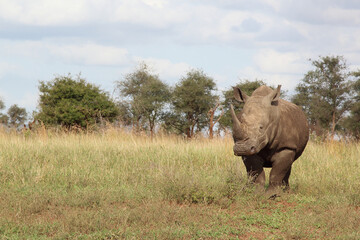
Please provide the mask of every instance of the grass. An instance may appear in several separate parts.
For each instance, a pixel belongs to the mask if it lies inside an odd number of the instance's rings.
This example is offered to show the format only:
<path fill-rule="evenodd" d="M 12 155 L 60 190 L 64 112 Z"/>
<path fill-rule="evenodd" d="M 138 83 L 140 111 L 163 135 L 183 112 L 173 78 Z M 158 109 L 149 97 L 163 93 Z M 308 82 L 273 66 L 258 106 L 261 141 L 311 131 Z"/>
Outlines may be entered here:
<path fill-rule="evenodd" d="M 240 158 L 233 156 L 231 139 L 198 140 L 186 141 L 176 137 L 160 136 L 153 139 L 143 136 L 135 136 L 116 129 L 110 129 L 106 132 L 93 134 L 66 134 L 43 131 L 22 134 L 0 132 L 0 239 L 360 239 L 360 144 L 328 143 L 321 144 L 310 142 L 301 158 L 294 163 L 290 179 L 291 191 L 274 200 L 269 200 L 253 191 L 252 186 L 247 183 L 245 168 Z"/>

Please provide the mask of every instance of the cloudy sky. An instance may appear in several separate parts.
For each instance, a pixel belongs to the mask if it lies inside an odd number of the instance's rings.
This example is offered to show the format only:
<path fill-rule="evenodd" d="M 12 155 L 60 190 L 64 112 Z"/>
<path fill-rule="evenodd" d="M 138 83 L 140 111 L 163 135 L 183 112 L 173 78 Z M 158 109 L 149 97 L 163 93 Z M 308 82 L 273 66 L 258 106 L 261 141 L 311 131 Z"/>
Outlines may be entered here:
<path fill-rule="evenodd" d="M 216 80 L 219 91 L 236 84 L 241 79 L 261 79 L 272 85 L 280 84 L 291 93 L 306 72 L 312 68 L 309 59 L 316 59 L 320 56 L 343 55 L 352 69 L 360 68 L 360 1 L 356 0 L 251 0 L 72 0 L 0 0 L 0 95 L 7 107 L 16 104 L 26 108 L 29 112 L 36 109 L 38 98 L 38 81 L 50 81 L 55 75 L 78 74 L 110 93 L 113 92 L 115 82 L 134 69 L 140 61 L 145 61 L 161 79 L 172 85 L 180 79 L 189 69 L 200 68 Z"/>

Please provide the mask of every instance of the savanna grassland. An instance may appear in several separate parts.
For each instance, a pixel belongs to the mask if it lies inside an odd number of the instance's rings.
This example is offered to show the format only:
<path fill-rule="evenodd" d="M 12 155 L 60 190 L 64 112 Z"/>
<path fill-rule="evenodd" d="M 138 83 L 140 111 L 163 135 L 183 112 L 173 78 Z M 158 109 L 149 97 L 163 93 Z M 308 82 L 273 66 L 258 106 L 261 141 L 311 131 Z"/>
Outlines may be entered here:
<path fill-rule="evenodd" d="M 320 143 L 310 142 L 301 158 L 294 163 L 290 180 L 291 190 L 272 201 L 255 192 L 247 180 L 244 166 L 240 158 L 233 156 L 231 138 L 209 140 L 203 139 L 188 141 L 176 137 L 158 136 L 153 139 L 142 136 L 135 136 L 120 130 L 110 129 L 102 133 L 84 134 L 65 134 L 42 130 L 34 133 L 0 133 L 0 239 L 360 239 L 360 144 L 331 143 Z"/>

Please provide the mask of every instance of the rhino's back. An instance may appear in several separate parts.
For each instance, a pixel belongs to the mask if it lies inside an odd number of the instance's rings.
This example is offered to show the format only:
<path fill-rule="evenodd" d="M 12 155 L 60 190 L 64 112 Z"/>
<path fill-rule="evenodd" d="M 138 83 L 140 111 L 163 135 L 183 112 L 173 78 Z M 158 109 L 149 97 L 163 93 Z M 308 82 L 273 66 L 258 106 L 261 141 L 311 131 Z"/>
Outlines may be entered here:
<path fill-rule="evenodd" d="M 304 113 L 301 108 L 296 105 L 285 100 L 280 99 L 279 102 L 280 115 L 279 124 L 279 132 L 278 139 L 280 148 L 290 148 L 295 149 L 296 153 L 295 159 L 297 159 L 302 153 L 308 141 L 309 137 L 309 129 L 306 117 Z"/>

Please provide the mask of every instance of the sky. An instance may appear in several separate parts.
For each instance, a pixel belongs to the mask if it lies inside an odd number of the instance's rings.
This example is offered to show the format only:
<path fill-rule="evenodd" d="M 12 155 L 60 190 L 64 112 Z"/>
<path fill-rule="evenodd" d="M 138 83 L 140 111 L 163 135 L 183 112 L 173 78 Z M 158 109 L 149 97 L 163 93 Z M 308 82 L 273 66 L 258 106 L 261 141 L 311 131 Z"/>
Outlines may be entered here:
<path fill-rule="evenodd" d="M 115 82 L 121 80 L 141 62 L 147 63 L 154 74 L 158 74 L 160 79 L 172 86 L 191 69 L 201 69 L 216 82 L 219 92 L 229 88 L 244 79 L 252 80 L 261 79 L 269 85 L 280 85 L 291 94 L 306 72 L 313 69 L 309 59 L 316 60 L 321 56 L 343 56 L 352 71 L 360 68 L 360 0 L 251 0 L 55 0 L 0 0 L 0 95 L 7 108 L 14 104 L 26 108 L 29 113 L 37 109 L 39 92 L 39 81 L 49 81 L 58 76 L 79 74 L 89 82 L 98 86 L 114 97 Z"/>

